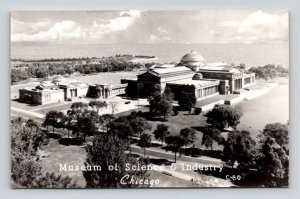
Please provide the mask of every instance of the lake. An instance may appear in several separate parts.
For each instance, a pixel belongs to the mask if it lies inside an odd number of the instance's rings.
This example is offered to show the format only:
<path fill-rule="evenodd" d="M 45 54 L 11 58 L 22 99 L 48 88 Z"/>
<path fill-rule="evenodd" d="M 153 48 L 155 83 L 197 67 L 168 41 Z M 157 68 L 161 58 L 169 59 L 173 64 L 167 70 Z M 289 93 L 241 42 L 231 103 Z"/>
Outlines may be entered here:
<path fill-rule="evenodd" d="M 111 44 L 107 45 L 101 44 L 97 44 L 59 45 L 31 45 L 11 44 L 11 58 L 37 59 L 52 58 L 67 58 L 90 57 L 94 57 L 113 56 L 117 54 L 147 55 L 158 57 L 158 62 L 162 63 L 179 62 L 183 55 L 190 52 L 192 50 L 194 50 L 203 56 L 207 62 L 223 62 L 239 64 L 242 63 L 249 67 L 270 64 L 279 64 L 288 67 L 289 65 L 289 50 L 288 44 Z"/>
<path fill-rule="evenodd" d="M 236 104 L 234 107 L 239 110 L 243 112 L 243 116 L 241 118 L 241 122 L 238 127 L 238 129 L 242 129 L 251 131 L 252 135 L 256 136 L 263 129 L 266 124 L 278 122 L 282 123 L 286 123 L 289 119 L 289 85 L 287 81 L 284 83 L 279 83 L 279 85 L 271 90 L 269 93 L 248 101 L 245 100 L 240 103 Z"/>

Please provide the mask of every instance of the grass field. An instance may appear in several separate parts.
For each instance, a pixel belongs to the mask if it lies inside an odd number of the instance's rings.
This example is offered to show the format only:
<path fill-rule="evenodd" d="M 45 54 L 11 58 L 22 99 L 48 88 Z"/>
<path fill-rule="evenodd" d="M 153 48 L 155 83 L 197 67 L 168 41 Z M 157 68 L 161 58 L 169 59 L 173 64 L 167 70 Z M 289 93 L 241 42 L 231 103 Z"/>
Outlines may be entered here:
<path fill-rule="evenodd" d="M 60 175 L 65 176 L 70 176 L 74 180 L 81 186 L 85 186 L 85 180 L 83 176 L 81 171 L 59 171 L 60 165 L 58 164 L 65 164 L 65 163 L 69 165 L 83 165 L 86 159 L 86 149 L 82 146 L 67 146 L 59 144 L 57 140 L 51 139 L 50 140 L 49 144 L 43 147 L 43 154 L 44 154 L 49 157 L 43 158 L 42 157 L 42 162 L 43 172 L 53 172 Z"/>
<path fill-rule="evenodd" d="M 84 75 L 74 76 L 72 77 L 80 81 L 89 84 L 87 83 L 96 84 L 94 83 L 101 84 L 120 84 L 120 80 L 123 79 L 129 79 L 136 78 L 136 76 L 140 73 L 145 72 L 143 71 L 125 71 L 120 72 L 108 72 L 95 74 L 89 75 Z"/>
<path fill-rule="evenodd" d="M 151 134 L 153 140 L 154 138 L 153 132 L 156 128 L 158 124 L 163 124 L 169 126 L 169 131 L 171 135 L 178 135 L 180 134 L 180 130 L 184 128 L 192 128 L 196 129 L 200 127 L 204 127 L 208 125 L 206 122 L 206 117 L 204 116 L 205 112 L 203 112 L 199 115 L 190 114 L 189 115 L 187 111 L 180 111 L 178 115 L 176 116 L 171 116 L 167 118 L 167 121 L 154 121 L 148 120 L 148 121 L 152 126 L 151 130 L 149 130 L 145 133 Z M 195 147 L 204 148 L 205 148 L 201 143 L 203 134 L 199 131 L 197 131 L 195 145 Z M 140 111 L 145 112 L 149 111 L 149 108 L 144 106 L 145 107 L 141 107 L 137 110 L 130 110 L 116 115 L 127 115 L 131 113 L 129 112 L 136 111 Z M 216 143 L 213 144 L 213 149 L 216 150 L 222 149 L 223 148 Z"/>

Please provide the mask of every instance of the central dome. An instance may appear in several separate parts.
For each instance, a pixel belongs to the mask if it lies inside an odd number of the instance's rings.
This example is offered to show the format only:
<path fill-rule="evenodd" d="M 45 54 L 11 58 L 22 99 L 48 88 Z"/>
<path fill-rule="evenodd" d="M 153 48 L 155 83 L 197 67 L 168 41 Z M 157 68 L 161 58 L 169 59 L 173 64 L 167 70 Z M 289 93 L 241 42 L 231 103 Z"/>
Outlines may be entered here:
<path fill-rule="evenodd" d="M 200 73 L 196 73 L 192 78 L 192 80 L 202 80 L 203 79 L 203 75 Z"/>
<path fill-rule="evenodd" d="M 52 83 L 66 82 L 64 81 L 68 80 L 64 77 L 59 75 L 60 76 L 56 76 L 52 81 Z"/>
<path fill-rule="evenodd" d="M 204 58 L 199 54 L 193 50 L 189 53 L 187 54 L 186 54 L 182 57 L 181 62 L 204 62 Z"/>

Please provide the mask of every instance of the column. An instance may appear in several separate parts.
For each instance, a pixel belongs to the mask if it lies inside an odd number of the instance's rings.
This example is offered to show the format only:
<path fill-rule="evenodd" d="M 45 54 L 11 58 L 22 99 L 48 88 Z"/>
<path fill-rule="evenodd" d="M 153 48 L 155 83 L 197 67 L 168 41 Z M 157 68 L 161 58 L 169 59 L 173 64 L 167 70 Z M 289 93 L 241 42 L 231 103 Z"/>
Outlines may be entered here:
<path fill-rule="evenodd" d="M 232 86 L 231 84 L 231 89 L 230 89 L 232 93 L 235 89 L 235 80 L 233 78 L 231 81 Z"/>

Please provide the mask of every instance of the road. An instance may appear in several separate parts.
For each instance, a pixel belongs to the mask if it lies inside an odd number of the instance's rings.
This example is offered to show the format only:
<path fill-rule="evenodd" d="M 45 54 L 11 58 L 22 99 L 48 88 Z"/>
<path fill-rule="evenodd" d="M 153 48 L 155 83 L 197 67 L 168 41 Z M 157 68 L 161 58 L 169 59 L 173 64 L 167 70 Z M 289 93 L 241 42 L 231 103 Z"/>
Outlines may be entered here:
<path fill-rule="evenodd" d="M 177 155 L 177 160 L 179 161 L 191 163 L 207 164 L 220 165 L 222 164 L 221 160 L 213 158 L 205 157 L 192 157 L 183 155 L 182 154 L 180 158 L 178 154 Z M 174 161 L 174 153 L 172 152 L 168 152 L 158 148 L 147 148 L 146 151 L 146 156 L 157 158 L 168 159 L 166 160 Z M 137 153 L 141 155 L 143 155 L 143 149 L 135 145 L 131 145 L 131 152 L 133 153 Z"/>

